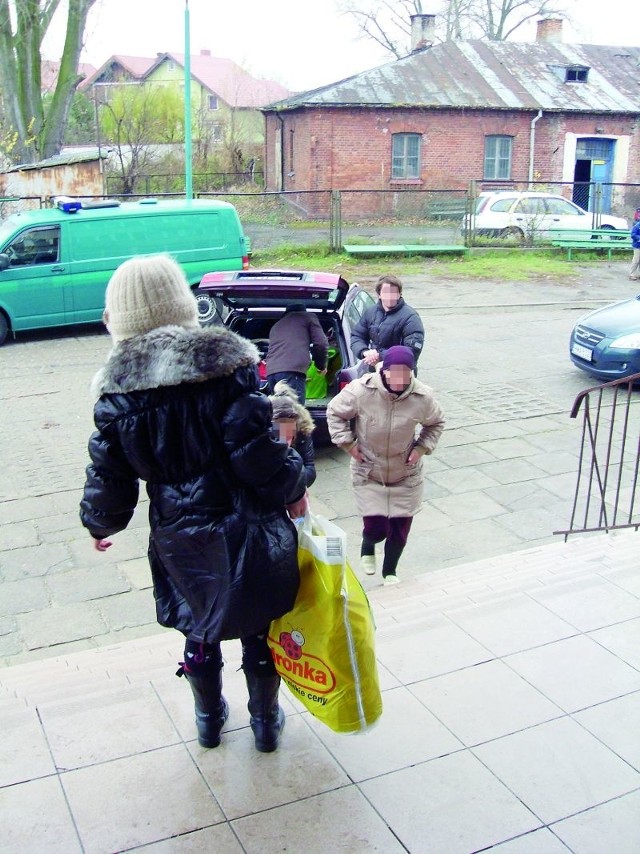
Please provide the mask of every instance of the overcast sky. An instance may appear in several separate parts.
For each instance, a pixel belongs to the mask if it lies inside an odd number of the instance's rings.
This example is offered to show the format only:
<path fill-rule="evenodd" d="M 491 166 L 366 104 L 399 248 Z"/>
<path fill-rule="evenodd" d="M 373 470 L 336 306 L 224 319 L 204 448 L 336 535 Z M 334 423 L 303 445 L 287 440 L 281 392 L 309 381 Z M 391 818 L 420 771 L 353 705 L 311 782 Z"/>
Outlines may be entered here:
<path fill-rule="evenodd" d="M 376 66 L 392 59 L 371 41 L 358 37 L 355 25 L 346 17 L 338 13 L 336 0 L 211 0 L 189 0 L 191 54 L 207 49 L 214 55 L 232 59 L 256 76 L 276 80 L 295 92 L 315 88 Z M 152 56 L 166 51 L 184 53 L 185 0 L 98 0 L 91 12 L 85 36 L 86 44 L 82 59 L 98 67 L 114 54 Z M 640 45 L 640 3 L 629 0 L 580 0 L 570 4 L 580 24 L 579 30 L 565 25 L 565 41 L 626 45 Z M 60 57 L 65 13 L 61 7 L 56 24 L 43 47 L 44 58 Z M 535 39 L 534 23 L 523 35 L 523 40 Z"/>

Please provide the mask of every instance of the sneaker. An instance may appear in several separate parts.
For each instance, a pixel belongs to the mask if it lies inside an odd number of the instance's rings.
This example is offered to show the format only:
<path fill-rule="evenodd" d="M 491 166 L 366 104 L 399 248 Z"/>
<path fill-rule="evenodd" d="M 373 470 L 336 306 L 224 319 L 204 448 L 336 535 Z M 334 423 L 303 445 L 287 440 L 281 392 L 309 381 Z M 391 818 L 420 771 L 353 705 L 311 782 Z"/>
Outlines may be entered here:
<path fill-rule="evenodd" d="M 383 577 L 383 584 L 386 586 L 390 586 L 395 585 L 399 583 L 399 579 L 396 574 L 389 574 Z"/>
<path fill-rule="evenodd" d="M 376 560 L 375 555 L 362 555 L 360 561 L 360 565 L 363 572 L 368 575 L 374 575 L 376 572 Z"/>

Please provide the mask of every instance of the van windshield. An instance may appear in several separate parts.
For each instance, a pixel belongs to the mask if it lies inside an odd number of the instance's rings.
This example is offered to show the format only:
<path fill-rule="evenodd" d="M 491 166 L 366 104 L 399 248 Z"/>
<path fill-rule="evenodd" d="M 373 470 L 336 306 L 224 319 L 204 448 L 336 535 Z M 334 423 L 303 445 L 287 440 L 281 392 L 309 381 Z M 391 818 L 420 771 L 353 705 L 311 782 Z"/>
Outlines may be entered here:
<path fill-rule="evenodd" d="M 8 238 L 15 234 L 16 228 L 15 223 L 9 220 L 5 220 L 0 226 L 0 247 L 3 247 Z"/>

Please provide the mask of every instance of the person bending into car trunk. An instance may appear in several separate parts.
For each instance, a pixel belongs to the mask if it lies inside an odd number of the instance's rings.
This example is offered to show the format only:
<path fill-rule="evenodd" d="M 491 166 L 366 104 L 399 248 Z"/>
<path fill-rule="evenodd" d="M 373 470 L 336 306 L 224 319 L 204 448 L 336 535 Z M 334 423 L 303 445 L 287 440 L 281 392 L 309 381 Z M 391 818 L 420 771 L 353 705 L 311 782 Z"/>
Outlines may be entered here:
<path fill-rule="evenodd" d="M 158 623 L 179 630 L 187 638 L 178 675 L 184 675 L 193 692 L 198 740 L 203 747 L 216 748 L 229 710 L 222 692 L 221 639 L 241 638 L 242 664 L 248 686 L 250 722 L 258 751 L 275 751 L 285 719 L 278 703 L 279 681 L 266 640 L 269 622 L 292 609 L 299 584 L 296 529 L 291 519 L 304 515 L 306 482 L 301 458 L 291 447 L 272 438 L 270 400 L 258 392 L 257 351 L 252 343 L 223 327 L 199 328 L 197 306 L 181 267 L 167 255 L 131 258 L 117 269 L 108 284 L 104 319 L 115 345 L 94 380 L 96 430 L 88 441 L 90 457 L 80 512 L 81 520 L 93 538 L 95 550 L 103 552 L 112 545 L 111 536 L 126 528 L 137 504 L 140 480 L 147 482 L 150 527 L 149 554 Z"/>
<path fill-rule="evenodd" d="M 391 275 L 384 275 L 379 278 L 375 289 L 380 300 L 365 311 L 351 333 L 351 347 L 354 357 L 358 360 L 363 360 L 370 370 L 382 361 L 388 348 L 395 345 L 403 345 L 411 348 L 416 366 L 424 345 L 424 327 L 418 313 L 403 300 L 402 293 L 402 284 L 399 278 Z"/>
<path fill-rule="evenodd" d="M 366 575 L 376 574 L 375 544 L 385 541 L 382 574 L 384 584 L 397 584 L 397 566 L 406 544 L 414 515 L 421 509 L 424 483 L 423 455 L 432 453 L 444 428 L 444 415 L 430 388 L 414 377 L 414 358 L 411 349 L 399 344 L 388 349 L 379 368 L 351 382 L 330 401 L 327 410 L 327 421 L 332 442 L 351 456 L 351 481 L 358 512 L 364 518 L 361 551 L 361 568 Z"/>
<path fill-rule="evenodd" d="M 306 398 L 306 379 L 311 360 L 320 374 L 327 374 L 328 340 L 315 313 L 307 312 L 304 303 L 293 303 L 287 306 L 284 315 L 271 327 L 266 362 L 266 370 L 269 393 L 273 393 L 277 382 L 284 381 L 295 391 L 300 404 L 304 405 Z"/>

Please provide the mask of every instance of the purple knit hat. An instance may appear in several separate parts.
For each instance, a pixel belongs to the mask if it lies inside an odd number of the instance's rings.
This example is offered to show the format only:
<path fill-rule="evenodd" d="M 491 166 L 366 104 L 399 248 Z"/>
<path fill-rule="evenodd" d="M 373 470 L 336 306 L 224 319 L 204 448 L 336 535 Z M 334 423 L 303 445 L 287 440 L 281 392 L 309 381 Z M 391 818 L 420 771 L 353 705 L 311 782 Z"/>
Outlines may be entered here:
<path fill-rule="evenodd" d="M 383 360 L 382 367 L 384 371 L 393 365 L 404 365 L 413 370 L 415 366 L 415 361 L 413 352 L 409 347 L 402 345 L 395 345 L 386 350 Z"/>

